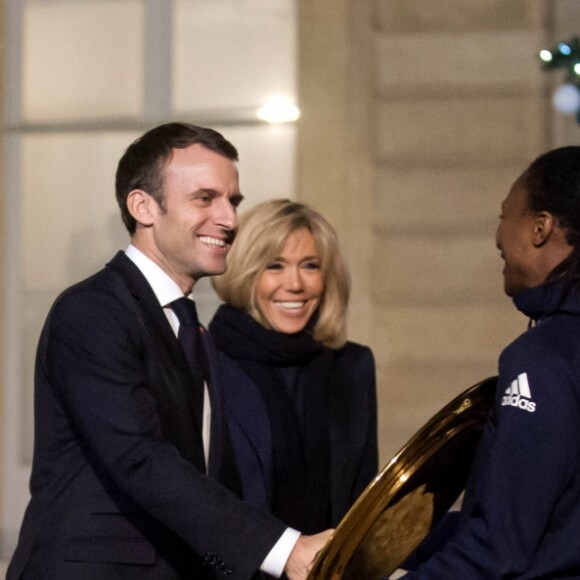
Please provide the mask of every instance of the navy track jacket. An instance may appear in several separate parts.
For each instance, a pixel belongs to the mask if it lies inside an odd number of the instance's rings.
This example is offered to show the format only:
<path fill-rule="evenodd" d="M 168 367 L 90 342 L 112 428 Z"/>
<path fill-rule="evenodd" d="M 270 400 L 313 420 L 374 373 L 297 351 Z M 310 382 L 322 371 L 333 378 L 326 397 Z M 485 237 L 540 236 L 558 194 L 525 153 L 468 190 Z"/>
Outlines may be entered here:
<path fill-rule="evenodd" d="M 441 550 L 412 572 L 404 576 L 405 580 L 492 579 L 580 579 L 580 291 L 566 292 L 562 283 L 553 283 L 525 290 L 514 298 L 517 308 L 536 322 L 502 352 L 499 361 L 499 377 L 494 416 L 489 420 L 478 448 L 466 490 L 457 530 Z"/>

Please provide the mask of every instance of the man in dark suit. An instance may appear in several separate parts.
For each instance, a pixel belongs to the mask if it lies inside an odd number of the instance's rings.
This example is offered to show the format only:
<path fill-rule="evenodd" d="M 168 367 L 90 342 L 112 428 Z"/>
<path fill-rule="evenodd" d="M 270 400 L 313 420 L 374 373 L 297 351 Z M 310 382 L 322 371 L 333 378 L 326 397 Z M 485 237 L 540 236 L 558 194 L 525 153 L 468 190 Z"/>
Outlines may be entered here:
<path fill-rule="evenodd" d="M 282 522 L 240 501 L 235 494 L 238 480 L 230 453 L 230 442 L 222 411 L 219 371 L 207 333 L 202 332 L 204 373 L 196 393 L 196 368 L 190 365 L 178 339 L 180 323 L 171 303 L 189 296 L 198 278 L 224 272 L 226 255 L 237 229 L 236 207 L 240 202 L 236 149 L 216 131 L 173 122 L 153 129 L 131 144 L 118 164 L 116 189 L 123 220 L 132 237 L 127 251 L 118 253 L 102 271 L 65 291 L 56 301 L 43 328 L 37 355 L 35 383 L 35 443 L 30 502 L 23 522 L 19 544 L 8 570 L 7 580 L 173 580 L 223 577 L 247 580 L 259 570 L 278 577 L 284 572 L 291 580 L 305 578 L 312 559 L 328 538 L 329 532 L 306 538 Z"/>

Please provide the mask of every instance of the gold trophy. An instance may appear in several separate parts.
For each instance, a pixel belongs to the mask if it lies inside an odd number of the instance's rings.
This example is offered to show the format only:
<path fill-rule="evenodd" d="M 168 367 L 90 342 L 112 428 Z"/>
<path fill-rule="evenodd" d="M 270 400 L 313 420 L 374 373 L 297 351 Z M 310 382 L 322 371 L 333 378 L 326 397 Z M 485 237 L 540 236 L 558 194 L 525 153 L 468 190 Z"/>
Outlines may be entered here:
<path fill-rule="evenodd" d="M 476 449 L 489 415 L 493 408 L 497 377 L 490 377 L 469 388 L 445 406 L 413 436 L 366 488 L 336 528 L 335 532 L 317 557 L 307 580 L 374 580 L 388 576 L 397 570 L 441 518 L 453 505 L 464 489 Z"/>

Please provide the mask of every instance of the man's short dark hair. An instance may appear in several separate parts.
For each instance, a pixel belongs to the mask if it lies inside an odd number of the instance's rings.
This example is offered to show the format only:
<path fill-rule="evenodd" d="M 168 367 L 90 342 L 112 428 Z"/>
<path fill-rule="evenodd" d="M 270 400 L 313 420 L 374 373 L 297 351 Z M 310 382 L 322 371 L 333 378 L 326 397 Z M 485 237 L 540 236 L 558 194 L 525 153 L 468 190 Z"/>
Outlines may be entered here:
<path fill-rule="evenodd" d="M 198 144 L 233 161 L 238 161 L 238 153 L 235 147 L 218 132 L 214 130 L 185 123 L 168 123 L 152 129 L 137 139 L 129 146 L 120 160 L 117 168 L 115 185 L 117 201 L 119 205 L 123 222 L 131 235 L 136 231 L 136 221 L 127 209 L 127 198 L 130 192 L 136 189 L 142 190 L 152 196 L 163 209 L 164 197 L 164 171 L 172 156 L 172 150 L 186 148 L 194 144 Z"/>

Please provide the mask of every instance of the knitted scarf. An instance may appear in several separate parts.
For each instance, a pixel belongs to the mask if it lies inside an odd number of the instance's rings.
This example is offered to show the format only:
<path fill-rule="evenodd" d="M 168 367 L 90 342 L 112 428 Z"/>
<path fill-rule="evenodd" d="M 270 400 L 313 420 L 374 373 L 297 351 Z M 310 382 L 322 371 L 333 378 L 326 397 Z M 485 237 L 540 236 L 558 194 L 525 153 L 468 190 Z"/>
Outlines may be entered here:
<path fill-rule="evenodd" d="M 236 361 L 240 368 L 258 387 L 266 406 L 268 417 L 256 417 L 256 421 L 270 420 L 273 451 L 273 463 L 271 512 L 288 525 L 308 534 L 326 529 L 330 522 L 330 495 L 329 473 L 330 467 L 327 416 L 328 378 L 332 367 L 333 352 L 313 339 L 309 329 L 290 335 L 267 329 L 257 322 L 246 312 L 228 305 L 221 305 L 208 328 L 219 350 Z"/>

